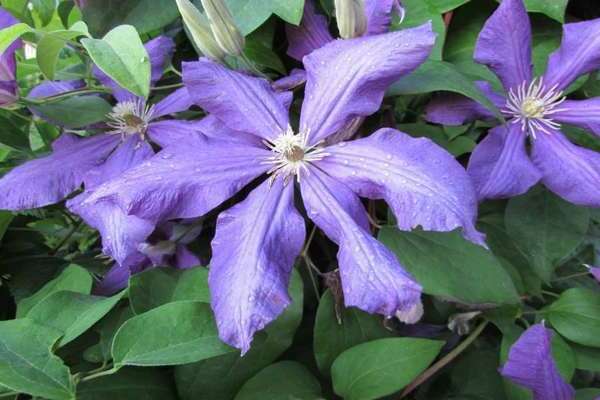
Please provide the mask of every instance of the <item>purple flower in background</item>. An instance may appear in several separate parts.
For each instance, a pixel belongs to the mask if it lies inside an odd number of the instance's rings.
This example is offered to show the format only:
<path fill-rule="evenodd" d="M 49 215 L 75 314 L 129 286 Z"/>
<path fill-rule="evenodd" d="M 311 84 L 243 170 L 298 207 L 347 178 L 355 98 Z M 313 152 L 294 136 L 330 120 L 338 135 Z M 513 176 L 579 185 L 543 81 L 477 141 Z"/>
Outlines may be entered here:
<path fill-rule="evenodd" d="M 540 324 L 536 324 L 525 331 L 510 349 L 507 361 L 500 371 L 503 376 L 515 383 L 531 390 L 534 400 L 571 400 L 575 398 L 575 391 L 560 375 L 552 355 L 551 343 L 553 332 Z"/>
<path fill-rule="evenodd" d="M 506 92 L 502 95 L 493 91 L 488 83 L 480 82 L 479 87 L 500 110 L 508 120 L 507 124 L 492 129 L 487 136 L 475 149 L 468 166 L 468 171 L 473 179 L 480 199 L 510 197 L 524 193 L 540 180 L 552 191 L 572 203 L 585 206 L 600 206 L 600 156 L 597 152 L 574 145 L 560 131 L 560 123 L 578 125 L 600 136 L 600 98 L 585 100 L 565 100 L 564 90 L 578 77 L 600 68 L 600 19 L 564 25 L 563 39 L 560 48 L 551 54 L 546 73 L 537 79 L 532 75 L 531 26 L 522 0 L 504 0 L 488 20 L 479 36 L 475 51 L 475 61 L 486 65 L 499 77 Z M 480 118 L 493 118 L 492 114 L 479 104 L 465 98 L 452 95 L 439 97 L 427 109 L 427 119 L 432 122 L 453 125 Z M 526 149 L 526 137 L 530 136 L 531 154 Z"/>
<path fill-rule="evenodd" d="M 14 103 L 18 100 L 17 92 L 18 88 L 16 80 L 16 65 L 15 54 L 16 50 L 22 46 L 22 42 L 17 40 L 8 47 L 0 57 L 0 106 L 7 106 Z M 0 7 L 0 29 L 4 29 L 20 22 L 7 11 Z"/>
<path fill-rule="evenodd" d="M 184 81 L 196 103 L 209 112 L 224 128 L 223 139 L 235 134 L 236 142 L 208 139 L 200 146 L 164 150 L 151 159 L 147 168 L 134 168 L 115 180 L 102 185 L 85 203 L 91 208 L 116 203 L 127 214 L 152 221 L 197 217 L 208 212 L 266 173 L 271 176 L 251 191 L 245 200 L 220 214 L 212 247 L 209 281 L 212 305 L 222 340 L 247 352 L 254 334 L 279 315 L 291 303 L 287 291 L 291 270 L 305 240 L 304 220 L 294 206 L 294 180 L 298 182 L 308 216 L 339 246 L 338 259 L 346 305 L 412 322 L 419 319 L 422 311 L 420 300 L 421 287 L 403 269 L 394 255 L 372 236 L 365 210 L 358 196 L 386 200 L 394 211 L 401 229 L 410 229 L 418 225 L 429 230 L 447 231 L 462 227 L 466 237 L 480 243 L 482 238 L 473 225 L 476 214 L 476 197 L 466 172 L 450 155 L 427 139 L 415 139 L 393 129 L 382 129 L 367 138 L 323 147 L 323 141 L 344 127 L 349 120 L 376 112 L 389 85 L 421 64 L 430 53 L 435 37 L 429 24 L 417 28 L 381 35 L 332 42 L 303 58 L 308 78 L 298 132 L 294 133 L 288 116 L 291 94 L 274 91 L 266 80 L 235 72 L 207 59 L 183 65 Z"/>
<path fill-rule="evenodd" d="M 585 267 L 588 268 L 590 274 L 599 282 L 600 282 L 600 267 L 596 267 L 584 264 Z"/>
<path fill-rule="evenodd" d="M 188 109 L 192 104 L 185 88 L 179 89 L 155 105 L 149 107 L 144 99 L 138 98 L 120 87 L 97 69 L 96 75 L 106 86 L 111 87 L 118 102 L 109 116 L 109 128 L 106 133 L 84 138 L 66 132 L 53 143 L 53 152 L 45 157 L 30 161 L 12 170 L 0 180 L 0 191 L 4 194 L 0 200 L 0 209 L 21 210 L 46 206 L 60 201 L 84 184 L 86 192 L 68 202 L 69 207 L 102 233 L 105 252 L 121 264 L 129 264 L 128 257 L 136 257 L 138 238 L 146 237 L 154 230 L 154 225 L 124 214 L 117 208 L 106 205 L 100 214 L 82 209 L 78 206 L 95 187 L 108 180 L 115 178 L 128 169 L 139 164 L 155 154 L 150 141 L 164 147 L 191 136 L 197 131 L 196 124 L 187 121 L 165 120 L 157 121 L 163 116 Z M 152 82 L 156 82 L 162 74 L 163 68 L 172 53 L 174 45 L 171 39 L 159 37 L 146 44 L 152 67 Z M 81 87 L 78 81 L 46 82 L 33 89 L 32 97 L 44 97 Z"/>

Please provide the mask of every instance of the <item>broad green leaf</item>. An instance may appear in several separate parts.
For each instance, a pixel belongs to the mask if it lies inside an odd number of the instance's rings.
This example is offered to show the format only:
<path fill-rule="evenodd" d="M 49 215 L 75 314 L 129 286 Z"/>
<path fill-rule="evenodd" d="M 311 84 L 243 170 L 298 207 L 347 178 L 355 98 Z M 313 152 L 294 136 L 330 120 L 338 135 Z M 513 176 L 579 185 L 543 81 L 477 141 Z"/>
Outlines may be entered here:
<path fill-rule="evenodd" d="M 175 400 L 177 397 L 173 390 L 170 378 L 168 374 L 155 368 L 124 368 L 114 374 L 83 382 L 77 386 L 77 400 L 130 400 L 134 399 L 153 400 Z"/>
<path fill-rule="evenodd" d="M 505 215 L 505 223 L 507 231 L 517 247 L 525 254 L 536 273 L 545 281 L 549 281 L 560 260 L 570 254 L 583 240 L 588 228 L 590 218 L 588 210 L 574 205 L 558 197 L 547 190 L 538 190 L 534 189 L 526 194 L 509 200 Z"/>
<path fill-rule="evenodd" d="M 112 110 L 112 106 L 105 100 L 98 96 L 91 95 L 87 96 L 79 96 L 69 97 L 44 104 L 37 104 L 28 106 L 43 115 L 49 120 L 57 124 L 73 129 L 87 126 L 105 120 L 107 114 Z"/>
<path fill-rule="evenodd" d="M 53 400 L 69 400 L 74 398 L 74 388 L 68 367 L 64 365 L 60 358 L 52 354 L 51 349 L 62 333 L 55 329 L 37 324 L 29 319 L 19 319 L 0 322 L 0 385 L 7 387 L 11 390 Z"/>
<path fill-rule="evenodd" d="M 181 270 L 170 268 L 155 268 L 133 276 L 129 283 L 130 303 L 133 310 L 136 314 L 140 314 L 167 303 L 178 301 L 195 301 L 209 303 L 210 301 L 208 285 L 208 269 L 200 267 L 185 270 Z"/>
<path fill-rule="evenodd" d="M 441 15 L 442 13 L 435 4 L 435 0 L 402 0 L 402 5 L 405 9 L 406 13 L 405 18 L 399 28 L 404 29 L 419 26 L 430 21 L 432 24 L 433 30 L 437 35 L 435 44 L 430 56 L 430 60 L 442 60 L 442 48 L 443 50 L 446 34 L 446 27 Z M 395 30 L 396 26 L 391 28 Z"/>
<path fill-rule="evenodd" d="M 576 391 L 576 395 L 575 400 L 597 400 L 600 396 L 600 389 L 598 388 L 587 388 L 585 389 L 581 389 Z"/>
<path fill-rule="evenodd" d="M 257 334 L 250 350 L 241 358 L 238 353 L 230 353 L 192 364 L 175 367 L 175 378 L 179 394 L 183 400 L 229 400 L 233 398 L 239 389 L 245 382 L 259 371 L 272 363 L 291 345 L 294 335 L 302 319 L 303 311 L 303 285 L 299 274 L 294 270 L 292 275 L 289 292 L 293 303 L 274 321 L 261 333 Z"/>
<path fill-rule="evenodd" d="M 386 226 L 380 231 L 379 238 L 387 247 L 395 253 L 401 263 L 415 278 L 423 287 L 425 293 L 469 304 L 510 304 L 517 303 L 519 299 L 515 288 L 509 275 L 491 252 L 464 239 L 458 231 L 444 233 L 440 232 L 426 232 L 420 231 L 406 232 L 400 231 L 393 227 Z"/>
<path fill-rule="evenodd" d="M 286 400 L 290 399 L 299 400 L 315 400 L 322 399 L 320 384 L 316 378 L 300 363 L 292 361 L 281 361 L 267 367 L 246 382 L 236 396 L 234 400 Z"/>
<path fill-rule="evenodd" d="M 113 308 L 126 292 L 124 291 L 114 296 L 108 298 L 88 295 L 70 291 L 61 291 L 52 294 L 31 308 L 27 315 L 27 317 L 41 324 L 53 327 L 63 332 L 64 334 L 57 346 L 63 346 L 75 339 L 90 328 Z"/>
<path fill-rule="evenodd" d="M 54 79 L 58 58 L 61 51 L 65 47 L 66 42 L 82 35 L 81 32 L 64 30 L 66 31 L 56 31 L 45 34 L 39 41 L 37 45 L 36 58 L 41 71 L 47 79 L 52 80 Z"/>
<path fill-rule="evenodd" d="M 319 302 L 314 328 L 314 340 L 313 345 L 316 361 L 320 371 L 325 375 L 329 375 L 331 366 L 336 358 L 344 351 L 359 344 L 373 340 L 391 336 L 391 332 L 384 327 L 382 317 L 366 313 L 356 308 L 345 308 L 340 304 L 340 318 L 338 322 L 333 294 L 329 290 L 324 293 Z"/>
<path fill-rule="evenodd" d="M 559 333 L 566 338 L 576 343 L 587 346 L 596 347 L 600 347 L 600 293 L 592 290 L 579 288 L 574 288 L 563 292 L 558 300 L 557 300 L 544 310 L 544 314 Z"/>
<path fill-rule="evenodd" d="M 0 242 L 1 242 L 4 235 L 14 217 L 14 215 L 9 211 L 0 211 Z"/>
<path fill-rule="evenodd" d="M 452 399 L 505 400 L 503 380 L 501 376 L 498 372 L 499 360 L 499 355 L 496 349 L 477 348 L 476 346 L 472 346 L 468 351 L 452 362 L 450 375 L 451 383 L 450 391 L 453 395 Z"/>
<path fill-rule="evenodd" d="M 60 275 L 46 284 L 37 292 L 31 296 L 20 301 L 17 306 L 17 318 L 21 318 L 27 316 L 28 312 L 37 304 L 42 302 L 53 294 L 62 291 L 69 291 L 78 292 L 84 294 L 89 294 L 92 286 L 92 278 L 86 270 L 76 264 L 71 264 L 62 271 Z"/>
<path fill-rule="evenodd" d="M 411 95 L 429 93 L 437 91 L 448 91 L 458 93 L 468 97 L 478 102 L 493 112 L 501 118 L 499 111 L 475 85 L 473 81 L 461 73 L 456 67 L 449 63 L 442 61 L 429 60 L 423 64 L 415 71 L 407 76 L 402 78 L 391 86 L 387 93 L 388 96 L 407 95 Z"/>
<path fill-rule="evenodd" d="M 166 304 L 134 317 L 126 321 L 117 332 L 113 342 L 112 353 L 115 367 L 119 368 L 126 365 L 137 366 L 152 366 L 186 364 L 221 355 L 236 350 L 222 343 L 219 339 L 216 327 L 209 304 L 199 302 L 183 301 Z"/>
<path fill-rule="evenodd" d="M 7 28 L 0 30 L 0 54 L 4 53 L 9 46 L 16 40 L 20 38 L 24 33 L 32 32 L 32 28 L 26 24 L 22 23 L 18 23 Z"/>
<path fill-rule="evenodd" d="M 376 399 L 393 393 L 400 390 L 407 385 L 423 371 L 435 359 L 445 342 L 424 339 L 404 338 L 385 338 L 361 344 L 343 352 L 334 362 L 331 368 L 334 392 L 347 400 L 365 400 Z"/>
<path fill-rule="evenodd" d="M 471 0 L 430 0 L 431 5 L 440 13 L 445 13 L 455 9 L 469 2 Z"/>
<path fill-rule="evenodd" d="M 101 39 L 82 39 L 82 43 L 97 66 L 106 74 L 117 82 L 122 87 L 139 96 L 148 97 L 150 88 L 150 63 L 148 54 L 135 28 L 130 25 L 122 25 L 111 30 Z"/>
<path fill-rule="evenodd" d="M 575 355 L 577 369 L 593 371 L 593 372 L 600 373 L 600 349 L 597 348 L 584 346 L 573 343 L 569 343 L 569 344 Z"/>
<path fill-rule="evenodd" d="M 531 12 L 537 12 L 542 13 L 551 18 L 561 23 L 565 22 L 564 20 L 566 8 L 569 0 L 524 0 L 528 11 Z"/>
<path fill-rule="evenodd" d="M 296 25 L 300 23 L 303 14 L 304 4 L 304 0 L 226 0 L 227 3 L 242 34 L 247 35 L 256 29 L 261 25 L 273 14 L 275 14 L 287 22 Z"/>
<path fill-rule="evenodd" d="M 91 33 L 96 36 L 102 35 L 119 25 L 126 24 L 135 26 L 140 34 L 145 34 L 163 27 L 174 21 L 179 15 L 176 4 L 174 0 L 86 0 L 85 5 L 82 11 L 83 15 L 83 19 L 88 25 Z"/>
<path fill-rule="evenodd" d="M 34 9 L 37 13 L 42 23 L 42 27 L 48 25 L 52 19 L 56 8 L 56 0 L 32 0 L 31 3 Z"/>
<path fill-rule="evenodd" d="M 0 143 L 13 149 L 24 151 L 30 151 L 30 144 L 28 139 L 27 132 L 29 125 L 3 111 L 0 115 L 0 123 L 3 129 L 0 130 Z"/>

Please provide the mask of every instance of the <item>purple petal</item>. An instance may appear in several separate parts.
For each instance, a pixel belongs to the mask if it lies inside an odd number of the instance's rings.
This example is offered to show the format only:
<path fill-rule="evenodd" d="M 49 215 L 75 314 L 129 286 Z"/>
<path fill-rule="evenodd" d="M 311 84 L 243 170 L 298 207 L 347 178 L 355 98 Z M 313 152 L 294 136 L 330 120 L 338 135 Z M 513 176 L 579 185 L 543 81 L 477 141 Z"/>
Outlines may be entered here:
<path fill-rule="evenodd" d="M 202 265 L 202 261 L 184 245 L 179 245 L 176 247 L 175 262 L 175 266 L 180 269 L 186 269 Z"/>
<path fill-rule="evenodd" d="M 159 36 L 147 42 L 144 46 L 148 53 L 151 66 L 151 86 L 160 79 L 166 66 L 170 59 L 175 47 L 173 40 L 164 36 Z M 94 66 L 93 71 L 93 75 L 105 86 L 112 89 L 113 95 L 119 102 L 130 100 L 136 96 L 123 88 L 116 82 L 102 71 L 98 67 Z"/>
<path fill-rule="evenodd" d="M 164 148 L 182 146 L 202 146 L 206 140 L 201 131 L 201 124 L 197 121 L 175 120 L 164 120 L 156 122 L 149 123 L 146 134 L 153 142 Z"/>
<path fill-rule="evenodd" d="M 113 201 L 129 214 L 155 222 L 181 218 L 193 218 L 203 215 L 238 192 L 243 187 L 255 178 L 268 170 L 269 166 L 261 164 L 261 160 L 271 154 L 268 150 L 238 144 L 205 140 L 204 145 L 178 147 L 176 152 L 166 149 L 139 166 L 128 171 L 119 178 L 108 182 L 99 187 L 86 202 L 93 203 L 107 199 Z"/>
<path fill-rule="evenodd" d="M 345 185 L 315 168 L 311 168 L 310 175 L 303 177 L 301 182 L 302 196 L 310 218 L 335 242 L 339 245 L 338 260 L 343 291 L 346 307 L 354 306 L 371 313 L 378 313 L 388 316 L 397 316 L 405 322 L 412 323 L 417 322 L 422 310 L 420 300 L 421 288 L 403 268 L 393 254 L 372 236 L 368 229 L 366 212 L 357 196 Z"/>
<path fill-rule="evenodd" d="M 573 400 L 575 396 L 575 391 L 560 375 L 552 355 L 551 342 L 553 332 L 546 328 L 541 324 L 536 324 L 525 331 L 510 349 L 507 362 L 501 369 L 501 374 L 513 382 L 527 388 L 532 391 L 534 400 Z"/>
<path fill-rule="evenodd" d="M 131 275 L 142 271 L 149 264 L 145 258 L 142 258 L 137 262 L 129 266 L 121 265 L 117 263 L 110 269 L 99 283 L 93 288 L 93 294 L 103 296 L 109 296 L 127 287 L 129 279 Z"/>
<path fill-rule="evenodd" d="M 246 200 L 221 214 L 218 219 L 215 237 L 212 243 L 213 254 L 209 275 L 209 283 L 211 295 L 211 303 L 217 322 L 220 337 L 224 342 L 241 349 L 243 354 L 249 350 L 254 333 L 262 329 L 279 315 L 290 303 L 287 289 L 294 260 L 300 252 L 305 238 L 305 223 L 293 205 L 293 185 L 284 186 L 280 178 L 271 185 L 269 181 L 264 182 L 249 194 Z"/>
<path fill-rule="evenodd" d="M 13 169 L 0 180 L 0 191 L 4 195 L 0 196 L 0 209 L 21 210 L 46 206 L 60 201 L 80 186 L 89 170 L 105 160 L 119 142 L 119 137 L 108 135 L 99 135 L 88 138 L 76 138 L 68 134 L 63 134 L 55 143 L 53 152 L 48 156 L 30 161 Z"/>
<path fill-rule="evenodd" d="M 289 75 L 279 79 L 273 82 L 272 86 L 275 90 L 280 91 L 284 91 L 291 90 L 302 85 L 306 82 L 306 72 L 302 69 L 294 68 Z"/>
<path fill-rule="evenodd" d="M 554 52 L 550 55 L 547 70 L 544 77 L 545 87 L 551 87 L 556 85 L 558 89 L 565 89 L 575 80 L 580 76 L 595 70 L 600 69 L 600 19 L 593 20 L 563 25 L 563 36 L 561 46 Z"/>
<path fill-rule="evenodd" d="M 507 91 L 531 80 L 532 76 L 531 24 L 522 0 L 502 0 L 501 4 L 486 22 L 477 40 L 474 57 L 477 62 L 488 66 L 499 78 Z"/>
<path fill-rule="evenodd" d="M 204 58 L 197 62 L 183 63 L 183 80 L 194 102 L 219 119 L 232 130 L 247 132 L 265 139 L 273 139 L 288 128 L 288 112 L 280 97 L 265 79 L 253 77 L 237 71 L 232 71 L 213 61 Z"/>
<path fill-rule="evenodd" d="M 334 40 L 329 31 L 327 19 L 323 16 L 317 13 L 313 0 L 306 0 L 305 2 L 303 18 L 299 26 L 295 26 L 290 24 L 286 24 L 286 31 L 289 44 L 287 54 L 298 61 L 302 61 L 304 56 Z"/>
<path fill-rule="evenodd" d="M 560 131 L 552 131 L 551 134 L 539 134 L 532 144 L 532 157 L 533 161 L 543 175 L 542 180 L 546 187 L 563 198 L 577 205 L 596 207 L 600 207 L 600 160 L 600 156 L 598 152 L 574 145 Z"/>
<path fill-rule="evenodd" d="M 420 225 L 426 230 L 447 231 L 462 227 L 465 237 L 477 243 L 482 243 L 483 237 L 474 227 L 477 211 L 477 200 L 470 180 L 462 166 L 448 153 L 428 139 L 422 138 L 416 139 L 396 130 L 386 128 L 378 131 L 366 138 L 339 144 L 325 149 L 329 155 L 315 165 L 333 177 L 342 181 L 360 196 L 375 199 L 385 199 L 395 213 L 400 229 L 408 230 Z"/>
<path fill-rule="evenodd" d="M 600 97 L 583 100 L 566 100 L 558 107 L 561 111 L 557 112 L 552 115 L 552 118 L 558 122 L 570 124 L 578 126 L 600 136 Z"/>
<path fill-rule="evenodd" d="M 18 86 L 15 79 L 16 69 L 16 65 L 15 54 L 16 50 L 22 46 L 22 40 L 15 40 L 0 56 L 0 105 L 8 105 L 14 103 L 18 98 L 17 94 L 18 90 Z M 0 29 L 4 29 L 20 22 L 7 11 L 0 7 Z"/>
<path fill-rule="evenodd" d="M 200 121 L 196 122 L 195 126 L 205 137 L 220 141 L 224 141 L 264 148 L 260 138 L 254 135 L 238 131 L 231 129 L 213 115 L 208 115 Z"/>
<path fill-rule="evenodd" d="M 69 80 L 67 81 L 45 81 L 33 88 L 29 93 L 27 97 L 31 99 L 35 99 L 52 96 L 82 88 L 86 85 L 83 80 Z M 33 108 L 28 108 L 32 114 L 39 116 L 55 124 L 60 125 L 58 122 L 54 121 L 47 117 L 46 117 Z"/>
<path fill-rule="evenodd" d="M 589 267 L 590 272 L 595 279 L 599 282 L 600 282 L 600 267 Z"/>
<path fill-rule="evenodd" d="M 159 118 L 163 116 L 171 114 L 188 110 L 193 104 L 192 99 L 189 94 L 187 88 L 183 87 L 183 88 L 178 89 L 163 99 L 154 106 L 154 110 L 152 114 L 153 118 Z"/>
<path fill-rule="evenodd" d="M 415 69 L 428 57 L 435 40 L 430 23 L 418 27 L 390 33 L 347 40 L 338 40 L 329 44 L 305 57 L 304 63 L 307 74 L 306 95 L 303 103 L 299 130 L 310 133 L 310 143 L 316 143 L 337 132 L 349 121 L 357 117 L 370 115 L 379 109 L 386 89 L 396 80 Z"/>
<path fill-rule="evenodd" d="M 525 145 L 526 141 L 526 135 L 519 124 L 509 123 L 509 124 L 496 127 L 490 130 L 488 134 L 477 146 L 472 153 L 467 169 L 474 183 L 479 199 L 492 199 L 512 197 L 526 192 L 541 179 L 541 174 L 528 156 Z"/>
<path fill-rule="evenodd" d="M 367 17 L 367 34 L 369 35 L 380 34 L 388 32 L 392 19 L 393 12 L 400 7 L 397 0 L 364 0 L 365 9 L 365 13 Z"/>
<path fill-rule="evenodd" d="M 427 106 L 425 119 L 430 122 L 446 125 L 461 125 L 465 123 L 480 119 L 482 120 L 495 119 L 496 117 L 491 111 L 477 102 L 465 96 L 454 93 L 441 93 L 435 97 Z M 505 98 L 492 90 L 490 83 L 480 81 L 475 83 L 487 98 L 499 108 L 503 108 L 505 104 Z"/>

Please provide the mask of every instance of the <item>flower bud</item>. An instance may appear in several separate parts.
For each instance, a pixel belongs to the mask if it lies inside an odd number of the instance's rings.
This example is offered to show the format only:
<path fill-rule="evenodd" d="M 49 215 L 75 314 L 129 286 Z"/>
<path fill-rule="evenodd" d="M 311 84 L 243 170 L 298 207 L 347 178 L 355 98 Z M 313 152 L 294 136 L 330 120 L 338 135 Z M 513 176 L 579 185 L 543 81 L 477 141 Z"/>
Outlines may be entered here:
<path fill-rule="evenodd" d="M 367 29 L 367 18 L 365 12 L 364 0 L 335 0 L 335 12 L 339 33 L 342 38 L 347 39 L 358 37 L 365 33 Z"/>
<path fill-rule="evenodd" d="M 217 42 L 224 52 L 232 56 L 240 56 L 243 52 L 245 42 L 244 38 L 239 31 L 228 8 L 223 0 L 201 0 L 203 6 L 210 23 L 210 27 Z"/>
<path fill-rule="evenodd" d="M 225 54 L 213 37 L 208 19 L 192 4 L 190 0 L 176 0 L 177 5 L 187 31 L 198 50 L 206 56 L 215 60 L 224 60 Z"/>

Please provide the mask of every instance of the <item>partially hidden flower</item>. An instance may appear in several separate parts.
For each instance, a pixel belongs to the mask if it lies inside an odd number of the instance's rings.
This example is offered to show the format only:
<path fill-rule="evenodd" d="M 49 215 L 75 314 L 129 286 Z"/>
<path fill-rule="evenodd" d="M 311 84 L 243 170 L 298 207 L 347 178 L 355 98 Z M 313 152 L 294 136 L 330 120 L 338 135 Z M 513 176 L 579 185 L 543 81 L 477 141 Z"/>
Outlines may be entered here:
<path fill-rule="evenodd" d="M 0 107 L 5 107 L 15 103 L 18 99 L 18 88 L 16 80 L 16 64 L 15 53 L 22 45 L 21 40 L 15 40 L 0 56 Z M 16 24 L 19 22 L 11 13 L 0 7 L 0 29 L 4 29 Z"/>
<path fill-rule="evenodd" d="M 364 0 L 334 0 L 336 19 L 340 36 L 345 39 L 348 39 L 361 36 L 364 34 L 367 28 L 367 17 L 366 17 Z"/>
<path fill-rule="evenodd" d="M 194 4 L 189 0 L 176 0 L 177 5 L 187 32 L 192 42 L 196 47 L 204 56 L 217 60 L 223 60 L 226 54 L 214 38 L 208 18 L 198 10 Z"/>
<path fill-rule="evenodd" d="M 98 186 L 107 180 L 114 179 L 128 169 L 141 164 L 155 154 L 152 143 L 162 147 L 181 143 L 200 135 L 192 122 L 160 119 L 170 114 L 188 109 L 192 103 L 185 88 L 177 90 L 156 104 L 149 106 L 144 98 L 139 98 L 117 85 L 112 79 L 95 69 L 96 76 L 105 85 L 113 89 L 113 95 L 118 101 L 110 115 L 107 129 L 102 133 L 89 137 L 82 137 L 69 133 L 64 133 L 53 143 L 50 155 L 27 162 L 15 168 L 0 179 L 0 191 L 4 194 L 0 200 L 0 209 L 21 210 L 41 207 L 59 202 L 83 185 L 86 191 L 69 201 L 66 205 L 102 233 L 105 252 L 121 264 L 129 264 L 128 258 L 137 256 L 137 244 L 154 231 L 154 224 L 124 214 L 117 208 L 104 207 L 101 213 L 93 215 L 79 208 L 79 204 Z M 165 63 L 171 55 L 174 45 L 169 38 L 159 37 L 145 44 L 152 62 L 152 81 L 156 82 L 161 76 Z M 81 84 L 76 81 L 61 82 L 45 82 L 33 90 L 33 96 L 46 96 L 72 90 Z"/>
<path fill-rule="evenodd" d="M 567 100 L 563 91 L 578 77 L 600 68 L 600 19 L 564 25 L 562 44 L 551 56 L 544 76 L 534 78 L 532 70 L 531 25 L 522 0 L 504 0 L 485 24 L 476 44 L 475 60 L 487 66 L 498 76 L 505 90 L 503 94 L 495 92 L 487 82 L 479 82 L 480 89 L 501 111 L 507 120 L 506 124 L 493 128 L 473 152 L 467 169 L 474 182 L 480 199 L 506 198 L 524 193 L 539 181 L 556 194 L 576 205 L 600 207 L 600 156 L 597 152 L 575 145 L 560 131 L 561 123 L 576 125 L 600 136 L 600 97 L 586 100 Z M 453 95 L 446 95 L 434 100 L 427 108 L 427 119 L 432 122 L 454 125 L 480 118 L 493 118 L 492 114 L 482 106 L 469 99 Z M 528 137 L 531 144 L 531 154 L 527 153 L 526 143 Z"/>
<path fill-rule="evenodd" d="M 238 56 L 242 55 L 244 49 L 245 39 L 238 29 L 231 13 L 224 0 L 201 0 L 204 9 L 208 18 L 213 35 L 218 44 L 225 53 L 232 56 Z"/>
<path fill-rule="evenodd" d="M 507 361 L 500 371 L 504 377 L 519 385 L 531 390 L 534 400 L 573 400 L 575 396 L 575 391 L 572 386 L 563 379 L 558 370 L 552 355 L 552 340 L 553 332 L 540 323 L 532 326 L 524 332 L 510 349 Z"/>
<path fill-rule="evenodd" d="M 257 178 L 263 178 L 244 200 L 219 215 L 212 250 L 209 279 L 212 305 L 222 340 L 246 353 L 255 333 L 277 317 L 290 303 L 287 288 L 295 259 L 301 251 L 305 237 L 304 220 L 294 206 L 294 189 L 297 181 L 308 216 L 339 246 L 338 261 L 346 305 L 415 323 L 421 316 L 420 286 L 402 267 L 394 255 L 371 235 L 366 211 L 359 198 L 385 199 L 396 215 L 399 228 L 410 229 L 418 225 L 428 230 L 447 231 L 462 227 L 465 236 L 479 244 L 483 239 L 474 227 L 477 200 L 466 171 L 448 153 L 427 139 L 416 139 L 393 129 L 382 129 L 367 138 L 325 146 L 324 141 L 356 117 L 370 115 L 379 109 L 386 88 L 400 77 L 416 69 L 428 56 L 436 39 L 430 24 L 388 34 L 332 42 L 303 58 L 308 80 L 297 134 L 290 125 L 288 109 L 292 99 L 289 92 L 275 92 L 266 80 L 230 70 L 207 59 L 183 65 L 184 81 L 195 101 L 227 130 L 220 137 L 236 136 L 236 142 L 208 138 L 203 146 L 163 150 L 149 161 L 149 168 L 134 168 L 117 179 L 100 186 L 84 204 L 93 209 L 107 203 L 118 205 L 126 214 L 153 221 L 198 217 L 218 206 Z"/>
<path fill-rule="evenodd" d="M 598 267 L 587 265 L 584 264 L 585 267 L 588 268 L 590 274 L 599 282 L 600 282 L 600 267 Z"/>

